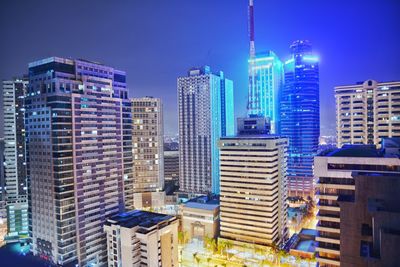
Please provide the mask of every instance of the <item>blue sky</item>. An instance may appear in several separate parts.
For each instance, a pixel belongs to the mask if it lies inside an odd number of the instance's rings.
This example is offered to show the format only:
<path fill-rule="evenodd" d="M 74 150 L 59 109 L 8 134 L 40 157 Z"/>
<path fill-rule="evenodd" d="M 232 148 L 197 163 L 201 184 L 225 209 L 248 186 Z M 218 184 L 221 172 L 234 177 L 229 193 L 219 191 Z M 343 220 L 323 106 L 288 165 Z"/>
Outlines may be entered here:
<path fill-rule="evenodd" d="M 177 132 L 176 78 L 185 74 L 190 67 L 207 64 L 215 71 L 223 70 L 226 76 L 234 81 L 235 93 L 235 112 L 238 117 L 245 114 L 247 90 L 247 64 L 248 48 L 247 25 L 247 0 L 132 0 L 110 1 L 103 0 L 69 1 L 37 0 L 33 1 L 13 0 L 3 0 L 0 4 L 0 34 L 1 38 L 0 61 L 0 79 L 7 79 L 27 72 L 27 63 L 48 56 L 59 56 L 94 60 L 127 71 L 130 96 L 147 96 L 161 97 L 164 103 L 165 132 L 170 135 Z M 321 124 L 323 134 L 333 134 L 335 126 L 335 113 L 333 91 L 335 85 L 349 84 L 368 79 L 383 81 L 400 79 L 400 0 L 373 0 L 369 1 L 349 0 L 324 1 L 314 0 L 255 0 L 255 35 L 257 51 L 274 50 L 283 61 L 289 57 L 289 45 L 296 39 L 309 39 L 313 44 L 314 49 L 320 58 Z"/>

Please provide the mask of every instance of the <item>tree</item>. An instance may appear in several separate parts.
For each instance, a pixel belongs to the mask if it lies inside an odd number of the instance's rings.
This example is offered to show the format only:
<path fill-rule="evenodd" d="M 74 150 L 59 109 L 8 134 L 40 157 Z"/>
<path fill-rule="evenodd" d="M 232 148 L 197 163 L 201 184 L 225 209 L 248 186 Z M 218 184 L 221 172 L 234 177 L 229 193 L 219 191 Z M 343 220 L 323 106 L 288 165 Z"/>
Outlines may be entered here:
<path fill-rule="evenodd" d="M 278 250 L 278 259 L 279 263 L 278 261 L 278 266 L 280 266 L 281 260 L 282 258 L 287 256 L 287 254 L 285 250 L 280 250 L 282 249 Z"/>
<path fill-rule="evenodd" d="M 226 254 L 228 261 L 229 259 L 229 254 L 228 250 L 230 250 L 233 246 L 233 245 L 232 241 L 228 240 L 226 242 Z"/>
<path fill-rule="evenodd" d="M 198 267 L 200 262 L 200 257 L 199 257 L 197 252 L 195 252 L 194 254 L 193 252 L 193 257 L 197 264 Z"/>
<path fill-rule="evenodd" d="M 301 266 L 300 265 L 302 261 L 302 258 L 298 256 L 295 256 L 295 261 L 297 266 Z"/>
<path fill-rule="evenodd" d="M 281 264 L 277 261 L 279 261 L 278 256 L 279 249 L 276 243 L 277 242 L 272 242 L 271 246 L 270 249 L 271 247 L 271 252 L 272 252 L 276 261 L 276 264 Z"/>
<path fill-rule="evenodd" d="M 263 266 L 270 263 L 270 261 L 266 258 L 264 259 L 262 259 L 261 262 L 261 266 Z"/>
<path fill-rule="evenodd" d="M 307 266 L 310 267 L 311 265 L 311 259 L 310 258 L 306 258 L 305 261 L 307 262 Z"/>
<path fill-rule="evenodd" d="M 204 239 L 204 247 L 208 250 L 213 253 L 216 251 L 216 241 L 215 239 L 211 237 L 205 236 Z"/>
<path fill-rule="evenodd" d="M 213 258 L 209 257 L 207 259 L 207 266 L 209 266 L 209 264 L 212 259 Z"/>
<path fill-rule="evenodd" d="M 208 236 L 204 236 L 203 241 L 204 248 L 208 249 L 210 244 L 210 238 Z"/>
<path fill-rule="evenodd" d="M 312 266 L 311 265 L 311 263 L 315 263 L 316 261 L 315 255 L 311 256 L 313 257 L 307 259 L 308 267 Z"/>
<path fill-rule="evenodd" d="M 256 247 L 254 243 L 253 243 L 251 247 L 252 255 L 253 259 L 256 252 Z"/>
<path fill-rule="evenodd" d="M 178 242 L 182 245 L 186 244 L 187 243 L 189 238 L 188 237 L 188 232 L 186 231 L 179 231 L 178 234 Z"/>
<path fill-rule="evenodd" d="M 216 251 L 217 247 L 216 239 L 212 238 L 211 240 L 210 247 L 212 253 L 214 253 Z"/>
<path fill-rule="evenodd" d="M 182 231 L 178 231 L 178 240 L 179 244 L 183 244 L 184 242 L 184 233 Z"/>
<path fill-rule="evenodd" d="M 218 253 L 221 255 L 223 255 L 223 253 L 226 248 L 226 243 L 225 241 L 220 239 L 219 241 L 218 239 L 218 246 L 217 244 L 218 248 Z"/>

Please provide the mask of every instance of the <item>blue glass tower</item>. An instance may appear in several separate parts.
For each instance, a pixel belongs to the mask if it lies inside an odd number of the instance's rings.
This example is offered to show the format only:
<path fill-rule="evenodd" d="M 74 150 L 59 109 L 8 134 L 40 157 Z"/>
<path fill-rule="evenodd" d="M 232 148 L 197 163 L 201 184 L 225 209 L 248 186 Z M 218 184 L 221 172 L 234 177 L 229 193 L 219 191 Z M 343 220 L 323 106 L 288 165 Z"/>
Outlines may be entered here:
<path fill-rule="evenodd" d="M 285 82 L 282 93 L 281 102 L 281 134 L 289 138 L 288 161 L 289 196 L 297 195 L 304 196 L 313 194 L 313 187 L 314 183 L 313 174 L 313 158 L 316 154 L 318 149 L 318 142 L 320 133 L 319 96 L 319 77 L 318 58 L 313 54 L 311 44 L 307 41 L 295 41 L 291 46 L 291 58 L 285 62 L 284 69 Z"/>
<path fill-rule="evenodd" d="M 271 133 L 277 134 L 280 133 L 280 95 L 283 84 L 283 64 L 274 52 L 270 51 L 262 53 L 257 53 L 254 57 L 249 59 L 249 92 L 248 115 L 251 116 L 269 117 L 271 128 Z"/>

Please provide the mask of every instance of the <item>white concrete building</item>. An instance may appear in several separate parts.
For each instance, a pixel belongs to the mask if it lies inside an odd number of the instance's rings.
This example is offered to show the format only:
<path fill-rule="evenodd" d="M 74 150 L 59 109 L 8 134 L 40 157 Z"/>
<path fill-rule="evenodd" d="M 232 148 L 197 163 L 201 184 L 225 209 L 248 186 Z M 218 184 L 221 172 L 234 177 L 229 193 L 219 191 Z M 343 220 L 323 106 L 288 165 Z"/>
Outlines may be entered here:
<path fill-rule="evenodd" d="M 255 135 L 240 135 L 236 137 L 227 137 L 221 138 L 219 143 L 220 153 L 220 166 L 221 188 L 220 199 L 221 237 L 232 240 L 237 243 L 247 243 L 259 245 L 270 245 L 274 242 L 280 244 L 288 238 L 287 221 L 287 183 L 286 176 L 288 139 L 272 135 Z"/>
<path fill-rule="evenodd" d="M 358 83 L 354 85 L 340 86 L 335 87 L 336 109 L 336 123 L 338 148 L 345 144 L 376 144 L 379 148 L 382 138 L 393 137 L 400 137 L 400 81 L 394 82 L 379 82 L 372 80 L 368 80 L 362 83 Z"/>
<path fill-rule="evenodd" d="M 202 240 L 206 237 L 213 238 L 219 237 L 220 215 L 219 197 L 200 196 L 190 200 L 184 204 L 181 208 L 182 218 L 182 229 L 188 236 L 189 240 L 193 239 Z"/>
<path fill-rule="evenodd" d="M 4 187 L 8 221 L 8 237 L 18 239 L 20 235 L 28 235 L 28 195 L 26 165 L 25 126 L 25 99 L 28 82 L 26 79 L 14 79 L 7 81 L 3 81 L 3 99 L 4 121 Z"/>
<path fill-rule="evenodd" d="M 106 221 L 104 228 L 107 236 L 108 266 L 113 267 L 117 266 L 120 267 L 169 267 L 178 266 L 178 219 L 173 216 L 138 210 L 124 213 L 112 217 Z"/>

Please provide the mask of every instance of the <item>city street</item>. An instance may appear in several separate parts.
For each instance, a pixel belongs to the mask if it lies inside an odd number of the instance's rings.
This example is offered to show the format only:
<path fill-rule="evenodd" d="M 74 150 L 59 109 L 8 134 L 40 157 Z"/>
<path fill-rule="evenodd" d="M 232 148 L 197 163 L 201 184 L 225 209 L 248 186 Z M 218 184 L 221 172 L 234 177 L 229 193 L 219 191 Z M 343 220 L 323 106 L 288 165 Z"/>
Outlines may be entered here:
<path fill-rule="evenodd" d="M 294 256 L 281 257 L 281 265 L 275 264 L 275 256 L 271 253 L 264 255 L 258 253 L 251 249 L 242 250 L 234 249 L 225 250 L 220 254 L 216 253 L 212 253 L 206 249 L 205 249 L 202 241 L 194 240 L 184 246 L 179 246 L 180 253 L 179 257 L 180 267 L 202 267 L 200 266 L 214 267 L 218 266 L 225 267 L 247 266 L 250 267 L 267 267 L 282 266 L 305 267 L 312 267 L 316 266 L 316 262 L 308 262 L 304 260 L 297 261 Z"/>

